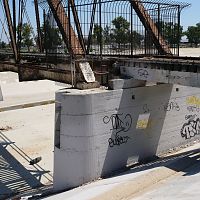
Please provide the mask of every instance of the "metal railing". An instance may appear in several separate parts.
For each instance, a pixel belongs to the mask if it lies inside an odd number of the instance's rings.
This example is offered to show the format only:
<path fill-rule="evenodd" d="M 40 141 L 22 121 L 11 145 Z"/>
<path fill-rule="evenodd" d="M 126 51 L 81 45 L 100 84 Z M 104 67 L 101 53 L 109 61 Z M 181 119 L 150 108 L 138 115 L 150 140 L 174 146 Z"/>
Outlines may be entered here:
<path fill-rule="evenodd" d="M 133 1 L 136 2 L 140 2 L 144 8 L 140 13 L 142 12 L 143 18 L 139 16 L 132 4 L 132 0 L 76 0 L 78 1 L 67 0 L 59 1 L 59 5 L 53 10 L 49 6 L 49 1 L 41 0 L 40 5 L 46 12 L 45 22 L 46 26 L 44 37 L 44 45 L 47 52 L 57 54 L 70 54 L 74 56 L 85 56 L 89 55 L 102 56 L 123 56 L 146 55 L 154 55 L 165 54 L 161 49 L 166 47 L 170 49 L 171 54 L 175 55 L 179 55 L 179 44 L 181 37 L 180 13 L 182 9 L 188 5 L 188 4 L 163 0 L 158 1 L 154 0 L 140 1 Z M 155 40 L 160 43 L 160 48 L 158 46 Z M 147 23 L 149 19 L 151 19 L 151 23 Z M 61 5 L 63 9 L 58 8 Z"/>

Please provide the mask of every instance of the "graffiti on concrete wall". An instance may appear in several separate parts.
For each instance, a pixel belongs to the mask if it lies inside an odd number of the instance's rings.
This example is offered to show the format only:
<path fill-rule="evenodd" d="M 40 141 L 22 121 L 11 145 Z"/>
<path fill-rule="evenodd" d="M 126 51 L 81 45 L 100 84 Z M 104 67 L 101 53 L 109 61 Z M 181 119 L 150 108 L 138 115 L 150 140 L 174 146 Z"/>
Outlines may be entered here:
<path fill-rule="evenodd" d="M 137 72 L 139 76 L 144 78 L 148 78 L 149 74 L 147 70 L 145 69 L 139 69 Z"/>
<path fill-rule="evenodd" d="M 130 114 L 125 114 L 127 115 L 121 114 L 113 114 L 110 116 L 105 116 L 103 119 L 104 124 L 110 124 L 111 126 L 110 130 L 112 133 L 112 137 L 108 139 L 108 142 L 110 147 L 119 146 L 123 144 L 127 143 L 130 138 L 129 136 L 125 135 L 124 134 L 130 130 L 132 123 L 132 118 Z"/>
<path fill-rule="evenodd" d="M 196 96 L 190 96 L 186 98 L 187 112 L 188 110 L 189 114 L 185 116 L 186 123 L 184 123 L 181 129 L 181 136 L 186 139 L 190 139 L 200 134 L 200 119 L 197 114 L 200 112 L 200 98 Z"/>
<path fill-rule="evenodd" d="M 172 99 L 167 102 L 164 102 L 157 106 L 156 105 L 156 109 L 165 111 L 166 112 L 175 111 L 179 112 L 181 109 L 178 103 L 175 99 Z M 148 104 L 144 104 L 143 107 L 143 111 L 144 113 L 148 113 L 152 111 L 149 107 L 149 105 Z"/>
<path fill-rule="evenodd" d="M 195 112 L 199 113 L 200 111 L 200 107 L 198 106 L 188 106 L 187 109 L 189 112 Z"/>
<path fill-rule="evenodd" d="M 188 104 L 187 109 L 190 113 L 191 112 L 196 113 L 194 112 L 199 113 L 200 111 L 200 98 L 195 96 L 189 96 L 191 97 L 187 97 L 186 102 L 187 106 Z"/>
<path fill-rule="evenodd" d="M 186 139 L 191 139 L 189 138 L 195 137 L 195 136 L 200 134 L 200 121 L 199 117 L 195 114 L 196 115 L 186 115 L 185 118 L 187 121 L 188 122 L 184 123 L 181 129 L 181 136 Z"/>
<path fill-rule="evenodd" d="M 172 111 L 180 111 L 180 107 L 176 101 L 174 100 L 172 100 L 168 102 L 164 105 L 164 111 L 169 111 L 167 112 Z"/>
<path fill-rule="evenodd" d="M 187 97 L 186 102 L 188 105 L 196 106 L 200 106 L 200 98 L 195 96 L 189 96 L 191 97 Z"/>

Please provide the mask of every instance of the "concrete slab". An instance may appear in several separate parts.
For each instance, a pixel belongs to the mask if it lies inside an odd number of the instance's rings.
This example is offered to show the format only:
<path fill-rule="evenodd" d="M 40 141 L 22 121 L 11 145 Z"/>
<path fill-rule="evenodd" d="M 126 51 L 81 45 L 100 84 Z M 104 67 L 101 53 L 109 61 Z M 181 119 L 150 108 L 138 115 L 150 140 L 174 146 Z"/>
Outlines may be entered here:
<path fill-rule="evenodd" d="M 45 101 L 48 105 L 48 101 L 54 101 L 55 99 L 55 91 L 60 90 L 58 89 L 69 88 L 70 86 L 71 85 L 64 84 L 60 84 L 53 81 L 45 80 L 35 81 L 23 82 L 19 82 L 18 78 L 16 73 L 10 72 L 1 72 L 0 75 L 0 80 L 2 92 L 4 98 L 4 102 L 0 102 L 0 112 L 2 108 L 7 108 L 12 107 L 14 109 L 18 108 L 15 106 L 30 104 L 34 105 L 36 102 L 38 106 L 40 101 L 41 102 L 45 105 Z"/>
<path fill-rule="evenodd" d="M 0 102 L 0 180 L 0 199 L 4 199 L 9 196 L 17 193 L 21 193 L 39 186 L 52 184 L 53 156 L 54 125 L 55 107 L 54 103 L 55 99 L 55 91 L 63 88 L 70 87 L 69 85 L 56 83 L 56 82 L 46 80 L 26 82 L 19 82 L 17 74 L 12 72 L 0 72 L 0 83 L 5 101 Z M 30 165 L 30 161 L 38 157 L 42 158 L 40 162 L 34 165 Z M 49 105 L 41 105 L 45 103 Z"/>
<path fill-rule="evenodd" d="M 140 193 L 135 197 L 131 198 L 131 200 L 147 200 L 151 199 L 156 200 L 167 200 L 171 199 L 176 200 L 182 199 L 180 200 L 199 200 L 200 192 L 199 188 L 200 182 L 200 168 L 199 161 L 200 155 L 198 152 L 195 156 L 194 154 L 195 159 L 197 159 L 197 163 L 189 167 L 186 171 L 187 172 L 181 172 L 179 173 L 175 176 L 162 181 L 157 185 L 142 193 Z"/>
<path fill-rule="evenodd" d="M 17 110 L 2 112 L 0 114 L 0 175 L 1 179 L 0 184 L 0 194 L 10 194 L 18 192 L 22 192 L 43 184 L 47 185 L 52 184 L 53 156 L 53 151 L 54 117 L 54 104 L 48 105 L 35 107 Z M 41 156 L 42 160 L 38 164 L 34 165 L 30 165 L 30 160 L 36 158 Z M 12 178 L 8 178 L 9 174 L 12 174 Z M 12 187 L 14 183 L 15 187 Z"/>
<path fill-rule="evenodd" d="M 180 48 L 180 56 L 185 56 L 192 57 L 190 56 L 195 57 L 200 57 L 200 48 Z"/>
<path fill-rule="evenodd" d="M 148 188 L 152 188 L 154 185 L 156 188 L 153 192 L 154 195 L 152 199 L 167 199 L 161 192 L 159 192 L 159 198 L 156 198 L 156 194 L 158 191 L 158 182 L 163 180 L 164 181 L 169 177 L 171 178 L 178 173 L 184 173 L 189 170 L 187 170 L 190 165 L 194 171 L 197 167 L 195 163 L 199 161 L 192 158 L 197 154 L 199 155 L 200 142 L 194 145 L 183 149 L 175 153 L 169 154 L 159 160 L 145 164 L 136 166 L 123 173 L 118 174 L 113 177 L 96 181 L 80 187 L 58 194 L 47 197 L 42 199 L 53 200 L 53 199 L 64 200 L 74 200 L 78 199 L 85 200 L 114 199 L 112 200 L 121 199 L 130 199 L 132 194 L 141 194 Z M 169 199 L 174 199 L 173 195 L 176 190 L 177 185 L 179 185 L 178 188 L 181 188 L 177 180 L 175 185 L 173 185 L 174 188 L 171 194 L 167 193 L 171 190 L 165 190 L 166 194 L 170 197 Z M 185 195 L 185 190 L 180 190 L 176 195 Z M 184 188 L 189 188 L 189 182 L 185 182 Z M 150 198 L 152 196 L 146 196 L 145 200 Z M 140 199 L 139 197 L 138 200 L 143 200 L 143 195 Z M 195 184 L 198 180 L 195 176 Z M 199 197 L 196 193 L 194 196 Z M 194 189 L 190 192 L 198 190 Z M 194 187 L 197 188 L 198 184 Z M 184 198 L 187 199 L 188 195 Z M 197 178 L 199 176 L 197 172 Z"/>

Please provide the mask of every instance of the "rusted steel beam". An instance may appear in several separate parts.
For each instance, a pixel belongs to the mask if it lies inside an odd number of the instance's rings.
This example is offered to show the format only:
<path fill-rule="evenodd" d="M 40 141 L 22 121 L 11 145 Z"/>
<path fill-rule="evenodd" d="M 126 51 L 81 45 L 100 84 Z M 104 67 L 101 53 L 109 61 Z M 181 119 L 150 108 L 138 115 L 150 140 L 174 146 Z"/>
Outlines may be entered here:
<path fill-rule="evenodd" d="M 40 22 L 40 18 L 38 6 L 38 0 L 34 0 L 35 10 L 36 18 L 37 28 L 37 32 L 38 38 L 37 39 L 38 45 L 40 52 L 43 52 L 42 40 L 41 31 Z"/>
<path fill-rule="evenodd" d="M 79 40 L 82 48 L 85 54 L 86 50 L 85 44 L 82 31 L 81 26 L 79 20 L 79 19 L 76 8 L 74 1 L 75 0 L 69 0 L 70 4 L 71 4 L 71 8 L 73 13 L 74 20 L 76 27 L 78 35 Z"/>
<path fill-rule="evenodd" d="M 9 5 L 8 0 L 3 0 L 3 3 L 6 16 L 8 28 L 11 42 L 11 44 L 13 51 L 15 59 L 15 62 L 19 62 L 19 53 L 17 47 L 15 36 L 15 35 L 13 27 L 11 15 Z"/>
<path fill-rule="evenodd" d="M 145 9 L 141 1 L 139 0 L 129 0 L 133 8 L 137 14 L 145 28 L 152 36 L 153 41 L 156 47 L 161 54 L 168 54 L 172 55 L 172 53 L 169 47 L 162 36 L 159 32 L 159 31 L 153 20 L 151 18 L 147 11 Z"/>
<path fill-rule="evenodd" d="M 69 51 L 72 55 L 72 56 L 81 55 L 85 55 L 85 51 L 82 47 L 81 43 L 78 38 L 76 34 L 71 25 L 70 23 L 69 25 L 69 19 L 65 12 L 65 10 L 60 0 L 47 0 L 58 26 L 61 33 L 64 41 Z"/>
<path fill-rule="evenodd" d="M 94 23 L 95 15 L 97 4 L 97 0 L 94 0 L 93 3 L 92 13 L 91 16 L 90 27 L 88 37 L 87 48 L 86 53 L 89 54 L 90 46 L 92 38 L 92 32 Z"/>

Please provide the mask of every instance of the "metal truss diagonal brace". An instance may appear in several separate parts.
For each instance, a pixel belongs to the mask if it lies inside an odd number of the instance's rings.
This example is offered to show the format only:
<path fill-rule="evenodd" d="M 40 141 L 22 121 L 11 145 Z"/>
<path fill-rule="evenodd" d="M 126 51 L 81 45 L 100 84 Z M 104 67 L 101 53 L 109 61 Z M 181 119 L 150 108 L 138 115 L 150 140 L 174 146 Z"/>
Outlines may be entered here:
<path fill-rule="evenodd" d="M 165 41 L 164 39 L 159 32 L 158 28 L 157 27 L 152 19 L 148 13 L 145 9 L 141 1 L 139 0 L 129 0 L 133 8 L 137 14 L 145 28 L 152 36 L 153 41 L 156 47 L 161 54 L 168 54 L 172 55 L 172 53 L 169 47 Z"/>
<path fill-rule="evenodd" d="M 8 28 L 11 42 L 11 44 L 13 51 L 16 63 L 17 62 L 19 61 L 19 56 L 16 42 L 14 30 L 13 28 L 11 15 L 9 5 L 8 0 L 3 0 L 3 3 L 6 16 Z"/>
<path fill-rule="evenodd" d="M 62 35 L 64 41 L 69 51 L 72 55 L 72 56 L 79 55 L 84 55 L 85 53 L 85 49 L 82 48 L 83 42 L 80 41 L 70 23 L 70 21 L 68 17 L 65 12 L 65 10 L 62 4 L 63 3 L 59 1 L 61 0 L 47 0 L 48 3 L 53 14 L 60 31 Z"/>

